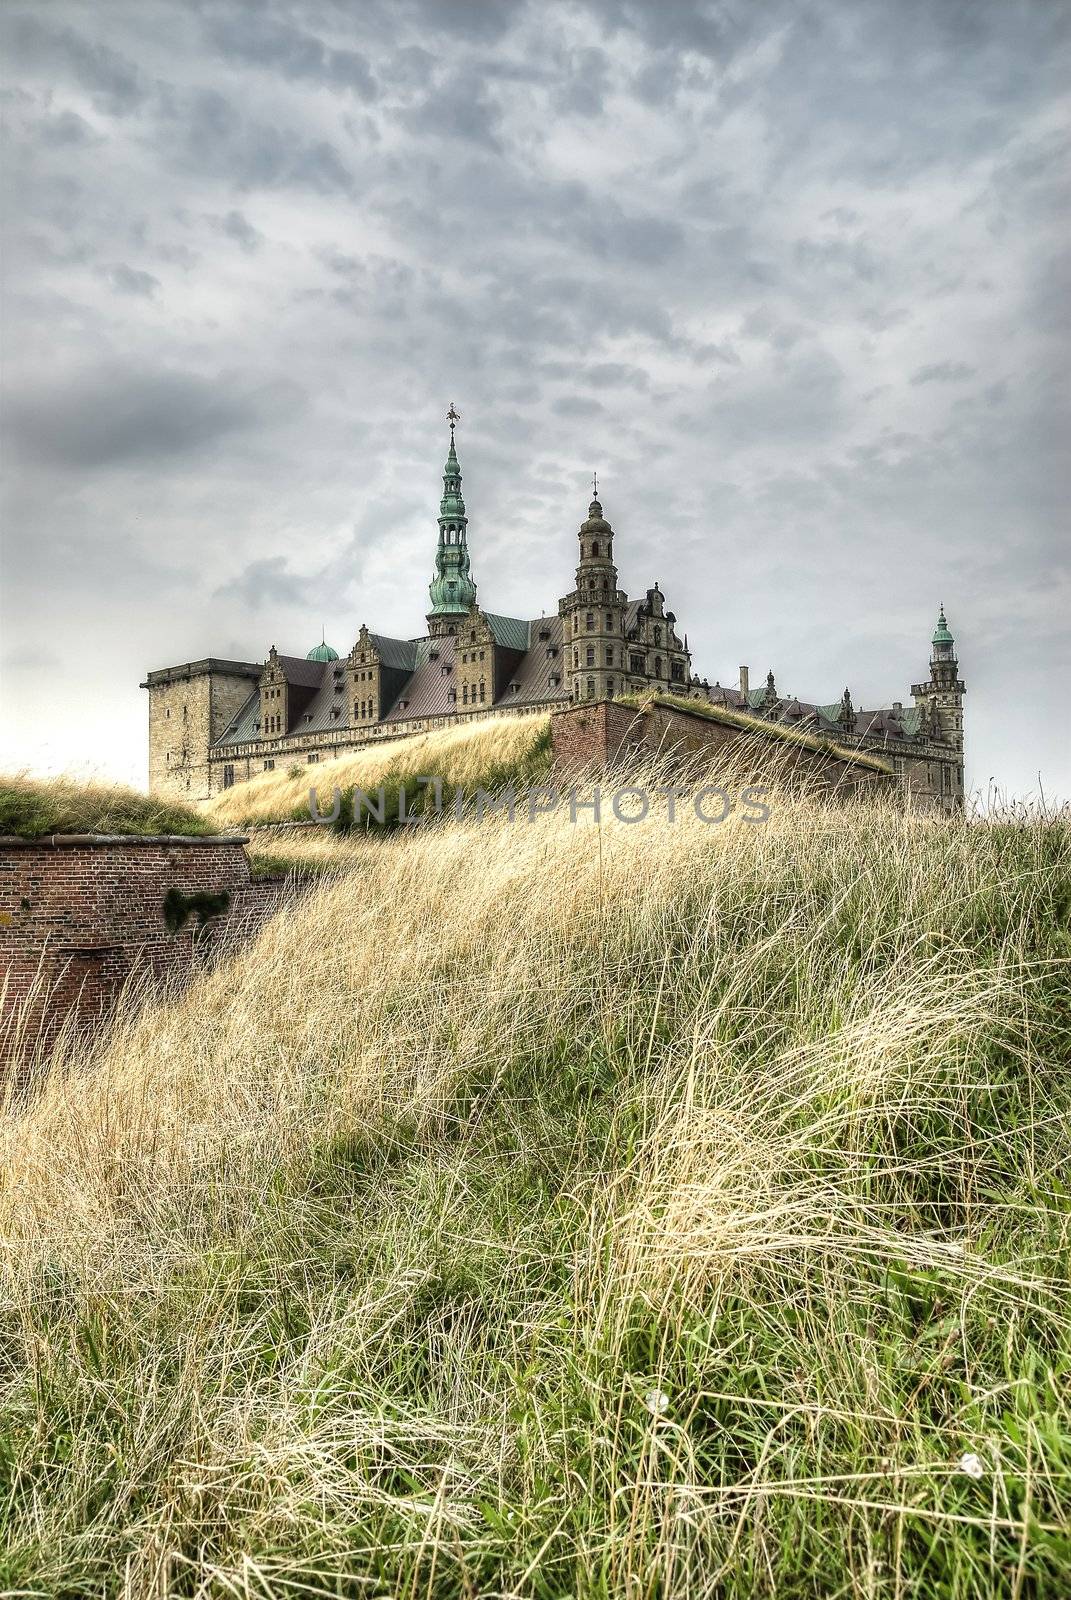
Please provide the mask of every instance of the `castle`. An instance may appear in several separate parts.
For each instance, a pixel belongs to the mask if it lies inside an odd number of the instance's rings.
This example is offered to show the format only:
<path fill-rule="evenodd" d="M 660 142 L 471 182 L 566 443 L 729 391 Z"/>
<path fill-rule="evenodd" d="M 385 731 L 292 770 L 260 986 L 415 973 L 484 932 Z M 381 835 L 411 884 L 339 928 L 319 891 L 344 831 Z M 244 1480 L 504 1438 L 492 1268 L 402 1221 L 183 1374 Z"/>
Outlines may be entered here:
<path fill-rule="evenodd" d="M 303 656 L 280 654 L 273 644 L 264 663 L 208 659 L 150 671 L 143 686 L 149 690 L 149 787 L 155 793 L 200 799 L 279 764 L 314 763 L 367 744 L 489 715 L 559 710 L 582 701 L 605 701 L 649 690 L 699 700 L 804 730 L 880 756 L 889 762 L 909 804 L 950 811 L 964 804 L 962 694 L 953 639 L 942 608 L 932 642 L 929 679 L 911 686 L 912 705 L 856 710 L 848 690 L 831 704 L 779 696 L 772 671 L 757 689 L 742 666 L 738 688 L 711 684 L 693 674 L 688 644 L 657 583 L 635 600 L 618 586 L 613 531 L 596 492 L 578 532 L 579 554 L 574 587 L 557 604 L 556 613 L 525 620 L 482 610 L 471 574 L 467 518 L 455 441 L 456 412 L 452 408 L 426 635 L 404 640 L 373 632 L 364 624 L 345 658 L 323 641 Z"/>

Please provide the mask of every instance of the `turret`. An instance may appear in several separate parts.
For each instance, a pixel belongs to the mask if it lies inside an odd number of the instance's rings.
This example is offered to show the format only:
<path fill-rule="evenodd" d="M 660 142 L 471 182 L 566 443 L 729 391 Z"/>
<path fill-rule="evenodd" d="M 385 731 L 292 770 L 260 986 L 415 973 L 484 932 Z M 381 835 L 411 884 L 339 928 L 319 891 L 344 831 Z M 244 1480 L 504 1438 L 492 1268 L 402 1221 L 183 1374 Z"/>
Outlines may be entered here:
<path fill-rule="evenodd" d="M 578 530 L 579 555 L 575 590 L 558 603 L 563 622 L 563 646 L 567 681 L 573 701 L 611 699 L 625 688 L 624 627 L 626 597 L 618 588 L 616 567 L 613 560 L 613 528 L 603 514 L 595 480 L 587 517 Z"/>
<path fill-rule="evenodd" d="M 934 742 L 948 748 L 947 771 L 944 763 L 934 769 L 935 790 L 939 776 L 940 803 L 945 810 L 962 805 L 964 792 L 963 751 L 964 747 L 962 697 L 966 690 L 965 684 L 959 677 L 955 645 L 942 604 L 932 642 L 929 681 L 912 685 L 912 695 Z"/>
<path fill-rule="evenodd" d="M 467 518 L 461 486 L 461 474 L 456 452 L 454 430 L 459 417 L 452 404 L 446 416 L 450 427 L 450 443 L 443 476 L 444 487 L 439 516 L 439 537 L 435 563 L 435 575 L 430 586 L 431 609 L 426 617 L 431 637 L 455 634 L 476 599 L 476 586 L 470 575 L 470 562 L 467 546 Z"/>

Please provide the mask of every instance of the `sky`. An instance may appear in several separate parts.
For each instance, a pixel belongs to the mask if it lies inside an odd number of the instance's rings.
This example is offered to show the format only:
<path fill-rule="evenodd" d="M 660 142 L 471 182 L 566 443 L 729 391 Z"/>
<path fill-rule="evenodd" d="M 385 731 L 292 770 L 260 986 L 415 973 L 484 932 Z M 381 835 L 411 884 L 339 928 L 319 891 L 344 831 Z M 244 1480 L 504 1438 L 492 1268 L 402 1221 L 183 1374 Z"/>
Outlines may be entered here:
<path fill-rule="evenodd" d="M 802 699 L 888 705 L 925 677 L 938 604 L 945 603 L 966 684 L 967 785 L 975 791 L 1071 798 L 1067 237 L 1069 11 L 1057 0 L 830 0 L 826 3 L 407 0 L 185 0 L 5 0 L 0 12 L 3 129 L 2 430 L 2 764 L 146 781 L 147 669 L 213 656 L 262 661 L 270 646 L 302 655 L 323 636 L 345 654 L 361 626 L 407 637 L 424 631 L 450 402 L 456 405 L 473 574 L 486 609 L 532 618 L 570 588 L 594 468 L 624 588 L 633 595 L 659 581 L 704 677 L 735 684 L 740 664 Z"/>

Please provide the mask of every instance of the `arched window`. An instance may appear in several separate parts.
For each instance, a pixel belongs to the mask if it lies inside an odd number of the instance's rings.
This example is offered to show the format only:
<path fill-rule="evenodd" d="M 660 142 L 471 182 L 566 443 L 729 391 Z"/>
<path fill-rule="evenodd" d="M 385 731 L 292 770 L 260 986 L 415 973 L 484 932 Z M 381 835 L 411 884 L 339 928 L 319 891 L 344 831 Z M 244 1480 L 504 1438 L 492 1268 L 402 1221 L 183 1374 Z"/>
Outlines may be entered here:
<path fill-rule="evenodd" d="M 597 558 L 599 555 L 599 546 L 598 541 L 592 541 L 591 554 L 593 558 Z"/>

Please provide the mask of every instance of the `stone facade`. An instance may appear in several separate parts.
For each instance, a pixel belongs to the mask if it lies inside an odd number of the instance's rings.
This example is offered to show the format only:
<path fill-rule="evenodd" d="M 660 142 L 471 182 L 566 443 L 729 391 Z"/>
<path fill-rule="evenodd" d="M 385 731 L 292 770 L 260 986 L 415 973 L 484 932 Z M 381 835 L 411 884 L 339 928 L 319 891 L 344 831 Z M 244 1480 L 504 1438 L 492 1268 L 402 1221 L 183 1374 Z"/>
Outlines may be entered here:
<path fill-rule="evenodd" d="M 361 626 L 354 646 L 344 658 L 324 642 L 303 657 L 281 654 L 273 645 L 263 663 L 208 660 L 149 672 L 150 790 L 190 799 L 201 798 L 274 767 L 310 764 L 360 747 L 478 717 L 597 704 L 640 693 L 672 694 L 803 730 L 888 759 L 908 804 L 951 811 L 964 805 L 963 684 L 943 609 L 933 641 L 929 680 L 913 685 L 911 707 L 899 702 L 870 711 L 855 708 L 848 690 L 829 704 L 780 695 L 772 671 L 759 689 L 751 689 L 748 668 L 741 667 L 739 686 L 712 685 L 694 673 L 688 643 L 657 582 L 635 601 L 620 586 L 614 555 L 615 534 L 596 493 L 578 532 L 578 559 L 573 589 L 537 619 L 519 619 L 491 613 L 480 606 L 470 568 L 468 525 L 450 410 L 451 427 L 426 634 L 400 640 Z"/>

